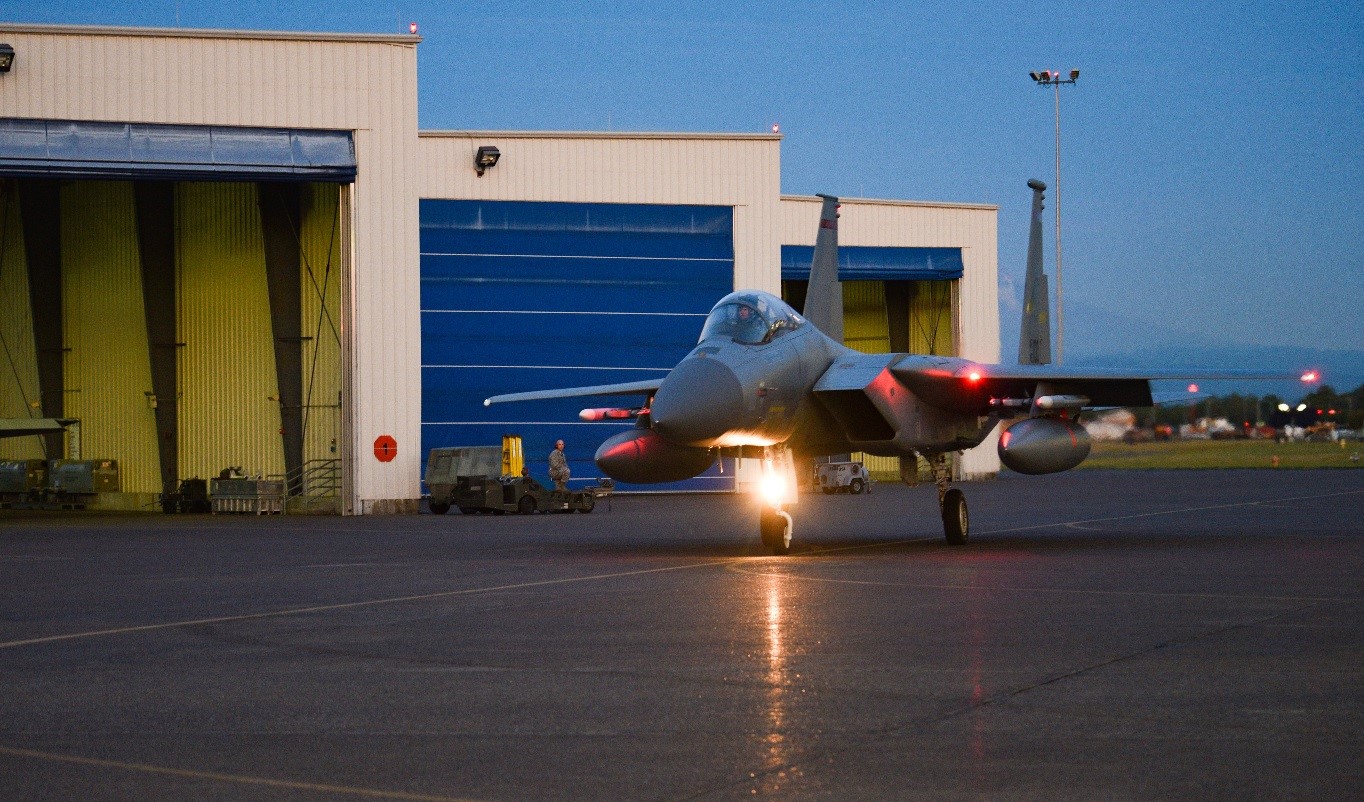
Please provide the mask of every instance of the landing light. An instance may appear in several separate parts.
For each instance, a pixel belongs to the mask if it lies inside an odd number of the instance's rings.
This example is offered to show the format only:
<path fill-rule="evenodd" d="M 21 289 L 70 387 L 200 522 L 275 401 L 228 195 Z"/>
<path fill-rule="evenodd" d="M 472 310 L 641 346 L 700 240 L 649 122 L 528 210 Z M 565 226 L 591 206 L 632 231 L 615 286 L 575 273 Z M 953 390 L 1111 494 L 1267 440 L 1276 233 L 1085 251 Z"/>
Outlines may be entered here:
<path fill-rule="evenodd" d="M 1290 406 L 1286 403 L 1280 403 L 1277 408 L 1281 412 L 1287 412 L 1290 410 Z"/>
<path fill-rule="evenodd" d="M 1296 411 L 1301 412 L 1305 411 L 1307 409 L 1307 405 L 1305 403 L 1301 403 L 1296 407 Z"/>
<path fill-rule="evenodd" d="M 774 508 L 779 509 L 787 504 L 796 502 L 795 476 L 790 461 L 765 457 L 762 461 L 762 474 L 757 486 L 757 491 L 764 502 Z"/>
<path fill-rule="evenodd" d="M 981 373 L 978 371 L 971 371 L 968 375 L 968 379 L 972 382 L 979 382 L 982 377 Z"/>

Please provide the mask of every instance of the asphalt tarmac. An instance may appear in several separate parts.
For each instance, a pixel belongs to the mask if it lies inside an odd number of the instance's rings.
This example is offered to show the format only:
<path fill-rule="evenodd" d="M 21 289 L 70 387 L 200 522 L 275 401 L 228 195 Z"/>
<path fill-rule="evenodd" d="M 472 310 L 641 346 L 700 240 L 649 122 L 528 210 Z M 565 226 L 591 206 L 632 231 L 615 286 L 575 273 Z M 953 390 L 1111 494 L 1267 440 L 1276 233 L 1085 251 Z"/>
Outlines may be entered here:
<path fill-rule="evenodd" d="M 755 506 L 743 497 L 621 497 L 590 515 L 309 518 L 0 513 L 0 798 L 29 800 L 664 799 L 1161 799 L 1359 799 L 1364 778 L 1364 471 L 1082 472 L 963 485 L 972 508 L 972 544 L 950 548 L 942 542 L 933 489 L 878 485 L 870 496 L 802 497 L 791 555 L 767 557 L 757 542 Z"/>

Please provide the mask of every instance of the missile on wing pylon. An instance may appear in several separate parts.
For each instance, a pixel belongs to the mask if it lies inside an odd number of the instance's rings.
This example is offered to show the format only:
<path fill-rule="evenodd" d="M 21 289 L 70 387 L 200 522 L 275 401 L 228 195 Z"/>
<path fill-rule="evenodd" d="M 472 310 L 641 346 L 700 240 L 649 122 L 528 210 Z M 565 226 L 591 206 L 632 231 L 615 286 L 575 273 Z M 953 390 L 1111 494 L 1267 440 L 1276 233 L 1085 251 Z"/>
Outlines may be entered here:
<path fill-rule="evenodd" d="M 1042 216 L 1045 184 L 1038 179 L 1030 179 L 1027 184 L 1033 191 L 1033 196 L 1025 282 L 1023 294 L 1023 309 L 1019 347 L 1019 364 L 1049 364 L 1051 360 L 1050 346 L 1051 340 L 1049 313 L 1049 290 L 1047 277 L 1043 271 L 1042 258 Z"/>

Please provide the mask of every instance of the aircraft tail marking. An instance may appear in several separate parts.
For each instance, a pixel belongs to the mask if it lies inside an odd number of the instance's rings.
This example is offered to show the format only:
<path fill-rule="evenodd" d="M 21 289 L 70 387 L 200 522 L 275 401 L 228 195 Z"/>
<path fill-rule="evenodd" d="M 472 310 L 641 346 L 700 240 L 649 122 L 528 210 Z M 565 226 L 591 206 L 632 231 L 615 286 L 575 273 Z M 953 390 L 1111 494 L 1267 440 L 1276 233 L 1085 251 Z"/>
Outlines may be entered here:
<path fill-rule="evenodd" d="M 808 320 L 829 337 L 842 344 L 844 337 L 842 289 L 838 279 L 838 240 L 837 235 L 838 197 L 820 194 L 823 202 L 803 314 Z"/>

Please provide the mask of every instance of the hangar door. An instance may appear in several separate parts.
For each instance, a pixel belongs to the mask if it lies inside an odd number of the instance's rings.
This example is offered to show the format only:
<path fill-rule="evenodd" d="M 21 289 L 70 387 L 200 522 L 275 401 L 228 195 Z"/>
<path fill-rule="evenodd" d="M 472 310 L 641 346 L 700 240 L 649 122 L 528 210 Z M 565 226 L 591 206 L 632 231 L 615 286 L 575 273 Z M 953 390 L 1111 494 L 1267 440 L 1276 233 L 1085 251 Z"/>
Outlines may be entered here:
<path fill-rule="evenodd" d="M 340 422 L 341 346 L 339 332 L 341 245 L 347 235 L 344 187 L 355 179 L 356 167 L 350 132 L 76 121 L 0 119 L 0 418 L 69 417 L 81 422 L 65 439 L 61 435 L 0 440 L 0 458 L 53 459 L 65 456 L 118 460 L 125 504 L 144 505 L 158 493 L 173 493 L 182 478 L 214 476 L 230 465 L 250 474 L 288 476 L 291 494 L 304 490 L 305 466 L 321 464 L 330 478 L 335 475 Z"/>
<path fill-rule="evenodd" d="M 694 346 L 709 308 L 733 288 L 733 209 L 709 206 L 421 200 L 422 454 L 435 447 L 497 445 L 505 434 L 521 435 L 530 474 L 547 483 L 547 456 L 556 439 L 565 439 L 574 488 L 594 483 L 600 477 L 592 458 L 601 442 L 632 424 L 579 421 L 578 412 L 585 407 L 638 406 L 642 397 L 581 398 L 483 407 L 482 399 L 501 393 L 642 380 L 662 376 Z M 639 486 L 634 489 L 731 490 L 733 472 L 728 468 L 680 484 Z"/>

